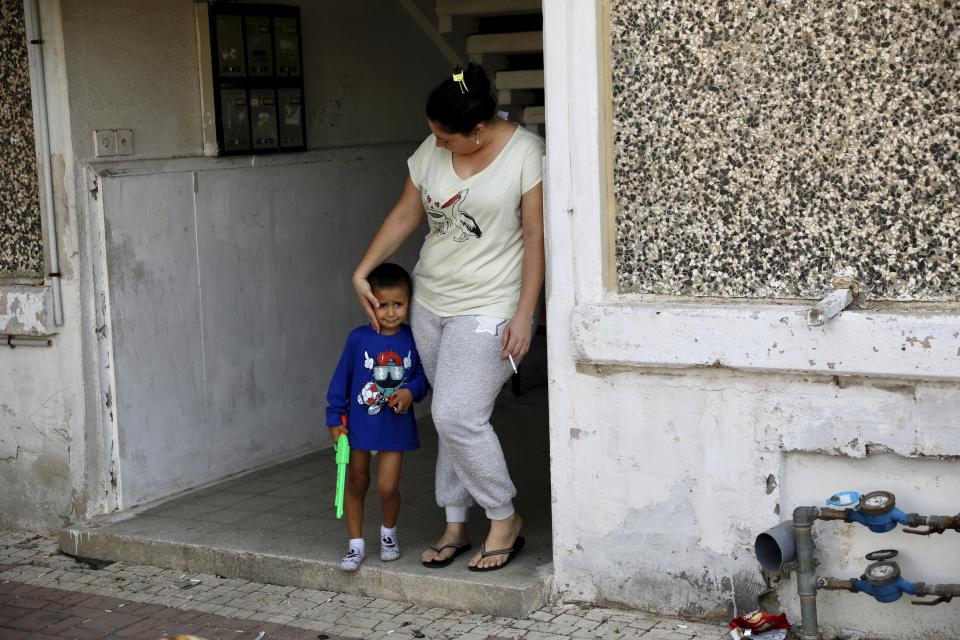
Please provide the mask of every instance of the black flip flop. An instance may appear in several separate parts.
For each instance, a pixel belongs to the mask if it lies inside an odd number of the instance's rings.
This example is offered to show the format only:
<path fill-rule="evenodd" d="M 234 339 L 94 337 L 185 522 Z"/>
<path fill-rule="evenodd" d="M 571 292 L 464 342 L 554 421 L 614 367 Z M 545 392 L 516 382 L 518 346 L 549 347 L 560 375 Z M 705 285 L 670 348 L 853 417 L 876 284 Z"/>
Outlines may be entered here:
<path fill-rule="evenodd" d="M 499 555 L 509 554 L 505 561 L 499 565 L 483 568 L 476 566 L 468 566 L 468 570 L 476 572 L 485 572 L 498 570 L 506 567 L 513 558 L 518 554 L 525 544 L 525 540 L 522 536 L 518 536 L 512 548 L 491 551 L 487 551 L 481 545 L 481 558 Z"/>
<path fill-rule="evenodd" d="M 445 567 L 452 563 L 455 559 L 457 557 L 471 548 L 471 544 L 469 543 L 462 545 L 452 543 L 439 547 L 439 548 L 431 546 L 428 548 L 439 554 L 445 549 L 450 548 L 454 548 L 455 552 L 445 559 L 438 561 L 421 561 L 424 566 L 431 568 L 440 568 Z"/>

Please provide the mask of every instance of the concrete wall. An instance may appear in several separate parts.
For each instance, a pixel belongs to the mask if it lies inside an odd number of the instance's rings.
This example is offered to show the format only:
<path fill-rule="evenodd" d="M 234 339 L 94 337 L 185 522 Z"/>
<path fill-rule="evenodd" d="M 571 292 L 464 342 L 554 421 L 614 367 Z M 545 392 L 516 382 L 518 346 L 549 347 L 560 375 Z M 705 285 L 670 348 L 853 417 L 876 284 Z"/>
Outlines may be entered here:
<path fill-rule="evenodd" d="M 107 0 L 63 0 L 64 29 L 70 75 L 71 123 L 76 133 L 77 157 L 92 159 L 94 129 L 132 128 L 135 158 L 161 158 L 203 155 L 204 145 L 203 121 L 212 122 L 212 114 L 201 110 L 201 79 L 198 46 L 209 47 L 204 24 L 198 37 L 195 3 L 188 0 L 141 1 L 118 3 Z M 427 132 L 423 107 L 427 93 L 452 67 L 398 2 L 321 3 L 292 2 L 301 6 L 306 115 L 309 148 L 367 144 L 385 144 L 422 140 Z"/>
<path fill-rule="evenodd" d="M 756 535 L 804 504 L 820 504 L 838 489 L 893 490 L 904 510 L 949 515 L 958 510 L 960 440 L 954 427 L 960 406 L 960 317 L 949 302 L 936 310 L 900 305 L 846 312 L 823 327 L 807 327 L 804 303 L 752 304 L 731 298 L 710 300 L 622 293 L 622 221 L 615 218 L 614 147 L 613 76 L 598 70 L 611 69 L 608 15 L 586 4 L 571 0 L 544 3 L 547 111 L 550 130 L 547 185 L 548 307 L 555 589 L 560 598 L 614 602 L 655 611 L 721 619 L 757 606 L 756 595 L 766 587 L 751 549 Z M 898 547 L 905 576 L 927 582 L 956 581 L 960 566 L 951 534 L 923 539 L 894 532 L 879 536 L 857 525 L 817 524 L 821 575 L 857 578 L 865 566 L 864 553 L 878 548 Z M 893 639 L 954 637 L 956 609 L 911 607 L 906 601 L 883 606 L 863 595 L 827 594 L 821 598 L 821 624 Z M 794 582 L 787 580 L 776 591 L 791 621 L 800 622 Z M 653 205 L 669 209 L 684 193 L 660 192 Z M 682 233 L 689 225 L 660 220 L 659 234 Z M 670 165 L 676 158 L 651 147 L 649 162 Z M 638 30 L 632 37 L 637 43 L 665 35 Z"/>

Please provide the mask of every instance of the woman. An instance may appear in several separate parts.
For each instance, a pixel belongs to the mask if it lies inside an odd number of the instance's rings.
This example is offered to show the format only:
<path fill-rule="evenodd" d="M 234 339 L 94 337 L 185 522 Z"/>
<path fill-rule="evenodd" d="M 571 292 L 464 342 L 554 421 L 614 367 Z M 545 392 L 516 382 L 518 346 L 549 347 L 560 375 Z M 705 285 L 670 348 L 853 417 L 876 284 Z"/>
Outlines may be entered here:
<path fill-rule="evenodd" d="M 513 371 L 513 367 L 530 349 L 534 314 L 544 276 L 542 172 L 543 142 L 539 137 L 499 117 L 489 81 L 482 68 L 474 64 L 444 80 L 428 97 L 426 112 L 431 133 L 408 161 L 409 175 L 401 197 L 386 218 L 353 275 L 354 288 L 374 328 L 378 328 L 374 307 L 378 304 L 365 277 L 377 265 L 387 259 L 420 224 L 426 213 L 430 229 L 413 273 L 414 285 L 411 325 L 426 374 L 433 388 L 432 416 L 440 439 L 435 481 L 437 502 L 446 512 L 447 527 L 433 546 L 424 551 L 420 559 L 428 567 L 444 567 L 470 546 L 466 529 L 468 507 L 478 504 L 485 509 L 491 525 L 482 547 L 467 563 L 472 571 L 490 571 L 504 567 L 523 545 L 522 520 L 511 505 L 516 492 L 508 472 L 500 444 L 489 422 L 496 396 Z"/>

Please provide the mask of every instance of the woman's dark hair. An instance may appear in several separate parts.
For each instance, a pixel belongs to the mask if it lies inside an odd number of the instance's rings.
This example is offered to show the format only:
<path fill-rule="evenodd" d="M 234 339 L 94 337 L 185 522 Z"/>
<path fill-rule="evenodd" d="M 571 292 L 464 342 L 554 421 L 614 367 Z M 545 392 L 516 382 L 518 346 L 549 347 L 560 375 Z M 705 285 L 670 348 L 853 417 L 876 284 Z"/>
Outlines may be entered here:
<path fill-rule="evenodd" d="M 496 100 L 492 92 L 491 84 L 483 67 L 470 62 L 463 72 L 465 88 L 450 75 L 433 90 L 426 101 L 426 116 L 436 123 L 444 130 L 450 133 L 469 134 L 479 123 L 491 120 L 496 112 Z M 453 73 L 459 73 L 459 66 Z"/>
<path fill-rule="evenodd" d="M 402 266 L 392 263 L 382 263 L 373 269 L 367 277 L 368 282 L 372 290 L 399 287 L 406 288 L 407 292 L 412 294 L 412 280 L 409 274 Z"/>

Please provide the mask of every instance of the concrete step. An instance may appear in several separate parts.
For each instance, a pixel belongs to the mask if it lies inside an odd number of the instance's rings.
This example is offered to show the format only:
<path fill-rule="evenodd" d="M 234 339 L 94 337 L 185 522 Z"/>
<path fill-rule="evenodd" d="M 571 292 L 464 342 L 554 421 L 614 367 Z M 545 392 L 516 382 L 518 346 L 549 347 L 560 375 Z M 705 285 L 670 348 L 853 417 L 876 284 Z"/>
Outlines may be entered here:
<path fill-rule="evenodd" d="M 523 109 L 522 116 L 522 122 L 526 125 L 540 125 L 545 124 L 545 106 L 535 106 L 528 106 Z"/>
<path fill-rule="evenodd" d="M 534 70 L 499 71 L 495 74 L 494 83 L 495 88 L 499 91 L 506 90 L 529 89 L 540 89 L 544 88 L 544 72 L 541 68 Z"/>
<path fill-rule="evenodd" d="M 541 10 L 540 0 L 436 0 L 436 12 L 438 20 L 438 30 L 442 33 L 449 33 L 454 29 L 453 21 L 455 17 L 466 17 L 471 18 L 491 16 L 536 13 Z"/>
<path fill-rule="evenodd" d="M 258 470 L 163 502 L 71 525 L 60 533 L 61 550 L 79 557 L 138 563 L 189 572 L 206 573 L 270 583 L 418 603 L 422 605 L 520 618 L 545 604 L 550 594 L 552 566 L 546 390 L 537 388 L 514 398 L 505 389 L 493 417 L 501 439 L 514 482 L 522 490 L 515 504 L 523 517 L 526 546 L 504 570 L 485 573 L 467 571 L 467 552 L 445 569 L 428 569 L 419 562 L 419 555 L 441 531 L 443 515 L 434 502 L 433 467 L 436 457 L 436 432 L 428 416 L 419 420 L 422 448 L 404 457 L 402 489 L 404 498 L 399 535 L 403 556 L 388 564 L 378 558 L 377 526 L 381 518 L 375 484 L 365 503 L 367 557 L 358 572 L 346 575 L 337 566 L 346 549 L 345 523 L 333 515 L 333 500 L 336 472 L 330 448 Z M 476 550 L 488 526 L 480 509 L 472 509 L 468 528 Z"/>
<path fill-rule="evenodd" d="M 496 53 L 512 54 L 542 52 L 543 48 L 542 41 L 542 31 L 528 31 L 522 32 L 471 35 L 467 37 L 467 51 L 468 55 Z"/>
<path fill-rule="evenodd" d="M 71 526 L 61 532 L 61 550 L 73 556 L 148 565 L 191 573 L 203 573 L 280 585 L 315 589 L 493 615 L 522 618 L 546 604 L 549 596 L 552 567 L 546 545 L 535 551 L 526 547 L 506 569 L 487 573 L 467 572 L 467 553 L 445 569 L 428 569 L 419 563 L 419 554 L 425 543 L 416 544 L 402 539 L 405 553 L 400 560 L 388 563 L 379 561 L 376 541 L 368 539 L 368 555 L 358 572 L 350 574 L 341 571 L 335 558 L 314 538 L 304 545 L 295 545 L 286 531 L 263 531 L 260 536 L 238 531 L 204 531 L 204 527 L 182 528 L 158 517 L 139 516 L 131 518 L 103 518 Z M 338 549 L 335 555 L 341 555 L 346 549 Z"/>

